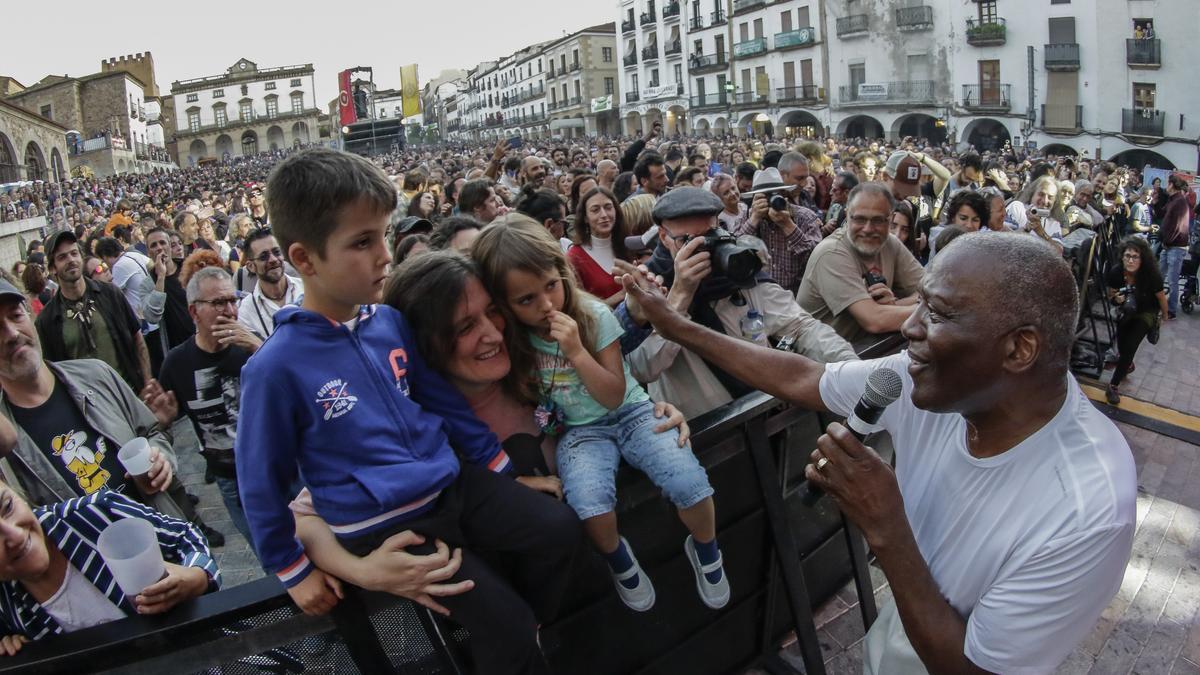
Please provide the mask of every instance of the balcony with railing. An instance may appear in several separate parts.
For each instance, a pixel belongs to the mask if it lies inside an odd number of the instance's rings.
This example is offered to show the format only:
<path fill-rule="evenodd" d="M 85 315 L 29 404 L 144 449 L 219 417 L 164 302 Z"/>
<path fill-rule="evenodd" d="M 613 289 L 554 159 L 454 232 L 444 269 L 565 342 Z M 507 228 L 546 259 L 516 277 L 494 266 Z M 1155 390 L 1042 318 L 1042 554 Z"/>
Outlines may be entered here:
<path fill-rule="evenodd" d="M 1161 67 L 1161 42 L 1158 38 L 1144 39 L 1134 39 L 1126 39 L 1127 66 L 1137 69 L 1156 69 Z"/>
<path fill-rule="evenodd" d="M 746 58 L 765 54 L 767 50 L 767 41 L 765 37 L 759 37 L 734 44 L 733 55 L 735 59 L 742 58 Z"/>
<path fill-rule="evenodd" d="M 967 84 L 962 86 L 962 106 L 971 112 L 1008 112 L 1011 108 L 1011 84 L 996 84 L 984 86 Z"/>
<path fill-rule="evenodd" d="M 1067 131 L 1074 132 L 1082 129 L 1082 105 L 1054 104 L 1041 104 L 1042 128 L 1049 131 Z"/>
<path fill-rule="evenodd" d="M 733 105 L 738 107 L 747 106 L 767 105 L 769 102 L 769 92 L 764 92 L 760 93 L 755 91 L 738 92 L 733 95 Z"/>
<path fill-rule="evenodd" d="M 1045 44 L 1044 55 L 1045 66 L 1047 70 L 1056 71 L 1077 71 L 1080 67 L 1080 51 L 1078 43 L 1058 43 L 1054 44 Z"/>
<path fill-rule="evenodd" d="M 966 22 L 966 35 L 968 44 L 975 46 L 997 46 L 1006 44 L 1006 19 L 998 17 L 985 21 L 968 18 Z"/>
<path fill-rule="evenodd" d="M 699 110 L 700 109 L 722 108 L 728 107 L 730 98 L 723 92 L 694 96 L 690 98 L 690 108 Z"/>
<path fill-rule="evenodd" d="M 689 20 L 688 27 L 689 32 L 694 31 L 700 30 L 704 28 L 703 17 L 698 15 L 693 17 Z"/>
<path fill-rule="evenodd" d="M 933 14 L 933 8 L 930 6 L 915 6 L 895 9 L 897 26 L 900 31 L 912 31 L 927 30 L 932 28 L 934 23 Z"/>
<path fill-rule="evenodd" d="M 626 33 L 634 31 L 635 25 L 632 20 L 625 20 L 621 22 L 622 33 Z"/>
<path fill-rule="evenodd" d="M 640 96 L 638 92 L 634 91 L 630 91 L 625 93 L 625 101 L 628 103 L 632 103 L 640 101 Z"/>
<path fill-rule="evenodd" d="M 681 40 L 676 40 L 667 44 L 664 51 L 664 56 L 669 57 L 681 55 L 682 49 L 682 45 Z"/>
<path fill-rule="evenodd" d="M 623 64 L 627 67 L 636 66 L 638 61 L 638 57 L 636 51 L 623 57 Z"/>
<path fill-rule="evenodd" d="M 839 104 L 844 107 L 859 106 L 906 104 L 935 104 L 936 81 L 900 81 L 880 83 L 861 84 L 857 86 L 845 85 L 839 87 Z"/>
<path fill-rule="evenodd" d="M 798 29 L 775 34 L 773 43 L 776 50 L 784 50 L 812 46 L 816 41 L 816 35 L 815 30 L 811 27 L 803 27 Z"/>
<path fill-rule="evenodd" d="M 789 103 L 816 102 L 820 100 L 820 88 L 815 85 L 799 85 L 801 86 L 783 87 L 776 89 L 776 101 L 779 103 Z"/>
<path fill-rule="evenodd" d="M 870 24 L 869 15 L 862 14 L 838 18 L 836 22 L 836 31 L 839 38 L 848 38 L 864 36 L 868 33 Z"/>
<path fill-rule="evenodd" d="M 1132 135 L 1146 137 L 1156 137 L 1160 138 L 1164 136 L 1165 120 L 1165 112 L 1148 108 L 1135 108 L 1131 109 L 1123 109 L 1122 124 L 1122 133 Z"/>
<path fill-rule="evenodd" d="M 710 27 L 725 24 L 727 20 L 724 10 L 718 10 L 710 13 Z"/>
<path fill-rule="evenodd" d="M 640 16 L 639 23 L 642 26 L 653 24 L 656 22 L 656 18 L 654 14 L 650 13 L 643 12 Z"/>
<path fill-rule="evenodd" d="M 659 56 L 658 51 L 658 47 L 656 44 L 652 44 L 643 48 L 641 52 L 642 61 L 653 61 L 658 60 Z"/>
<path fill-rule="evenodd" d="M 663 7 L 662 15 L 664 20 L 670 20 L 677 19 L 680 15 L 680 4 L 677 0 L 676 2 L 672 2 Z"/>
<path fill-rule="evenodd" d="M 555 79 L 559 76 L 559 72 L 552 68 L 547 71 L 546 75 L 546 79 L 549 80 Z"/>
<path fill-rule="evenodd" d="M 724 53 L 707 55 L 701 54 L 693 54 L 689 60 L 689 68 L 692 73 L 698 74 L 723 69 L 726 67 L 728 62 Z"/>
<path fill-rule="evenodd" d="M 568 66 L 569 72 L 575 72 L 581 70 L 581 63 L 578 61 L 574 61 Z"/>

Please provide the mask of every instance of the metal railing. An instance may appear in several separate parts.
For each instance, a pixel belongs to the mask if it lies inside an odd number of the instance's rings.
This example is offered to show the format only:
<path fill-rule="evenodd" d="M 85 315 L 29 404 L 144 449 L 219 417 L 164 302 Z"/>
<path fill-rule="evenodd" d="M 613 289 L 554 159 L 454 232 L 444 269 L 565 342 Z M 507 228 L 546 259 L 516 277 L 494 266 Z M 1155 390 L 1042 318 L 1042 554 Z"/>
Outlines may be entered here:
<path fill-rule="evenodd" d="M 573 61 L 569 66 L 569 71 L 572 72 L 579 71 L 581 68 L 581 63 L 577 61 Z"/>
<path fill-rule="evenodd" d="M 1044 55 L 1045 67 L 1049 70 L 1060 70 L 1069 71 L 1078 70 L 1080 66 L 1080 51 L 1078 43 L 1057 43 L 1055 44 L 1045 44 Z"/>
<path fill-rule="evenodd" d="M 1006 22 L 1004 18 L 997 17 L 986 21 L 981 21 L 969 18 L 966 21 L 966 34 L 968 44 L 980 46 L 1002 45 L 1006 43 Z"/>
<path fill-rule="evenodd" d="M 988 86 L 974 85 L 962 85 L 962 106 L 969 109 L 1009 110 L 1011 106 L 1010 94 L 1011 90 L 1011 84 L 996 84 Z"/>
<path fill-rule="evenodd" d="M 904 7 L 895 10 L 897 26 L 900 30 L 921 30 L 933 27 L 933 8 L 930 6 L 915 6 L 913 7 Z"/>
<path fill-rule="evenodd" d="M 656 22 L 656 18 L 654 14 L 648 13 L 643 13 L 640 15 L 639 24 L 645 26 Z"/>
<path fill-rule="evenodd" d="M 725 93 L 712 93 L 696 96 L 692 96 L 690 100 L 690 107 L 696 109 L 720 107 L 728 107 L 730 99 Z"/>
<path fill-rule="evenodd" d="M 694 31 L 699 30 L 704 28 L 703 20 L 703 16 L 693 16 L 689 21 L 689 31 Z"/>
<path fill-rule="evenodd" d="M 865 34 L 869 29 L 870 20 L 868 15 L 862 14 L 838 18 L 836 22 L 836 32 L 839 37 L 853 36 L 859 34 Z"/>
<path fill-rule="evenodd" d="M 678 1 L 668 4 L 663 7 L 662 15 L 664 19 L 669 19 L 677 17 L 680 15 L 680 3 Z"/>
<path fill-rule="evenodd" d="M 707 71 L 711 69 L 722 68 L 727 65 L 727 61 L 725 53 L 708 55 L 694 54 L 689 59 L 690 70 L 697 72 Z"/>
<path fill-rule="evenodd" d="M 636 52 L 623 56 L 623 64 L 628 67 L 636 65 L 638 61 L 638 57 Z"/>
<path fill-rule="evenodd" d="M 839 102 L 844 105 L 859 105 L 909 103 L 934 103 L 935 97 L 936 81 L 900 81 L 856 86 L 844 85 L 839 88 Z"/>
<path fill-rule="evenodd" d="M 1148 39 L 1134 39 L 1126 39 L 1127 65 L 1136 66 L 1150 66 L 1157 67 L 1161 66 L 1161 40 L 1156 38 Z"/>
<path fill-rule="evenodd" d="M 727 19 L 724 10 L 718 10 L 710 13 L 710 26 L 714 26 L 726 23 Z"/>
<path fill-rule="evenodd" d="M 741 12 L 748 10 L 752 8 L 766 5 L 767 0 L 733 0 L 733 12 L 735 15 Z"/>
<path fill-rule="evenodd" d="M 776 102 L 782 102 L 811 101 L 816 101 L 820 100 L 820 88 L 815 85 L 802 85 L 790 87 L 782 87 L 776 89 Z"/>
<path fill-rule="evenodd" d="M 767 50 L 767 41 L 765 37 L 759 37 L 734 44 L 733 53 L 734 58 L 742 58 L 764 54 Z"/>
<path fill-rule="evenodd" d="M 1075 131 L 1083 128 L 1082 115 L 1083 105 L 1049 104 L 1042 104 L 1041 108 L 1042 128 L 1047 129 L 1066 130 Z"/>
<path fill-rule="evenodd" d="M 680 40 L 675 40 L 675 41 L 667 45 L 664 51 L 665 56 L 679 55 L 682 51 L 682 45 Z"/>
<path fill-rule="evenodd" d="M 798 29 L 775 34 L 773 42 L 775 50 L 784 49 L 794 47 L 807 46 L 815 44 L 815 30 L 811 27 L 803 27 Z"/>
<path fill-rule="evenodd" d="M 641 52 L 642 60 L 645 61 L 657 60 L 659 58 L 657 45 L 653 44 L 643 48 Z"/>
<path fill-rule="evenodd" d="M 1133 135 L 1153 137 L 1164 137 L 1165 117 L 1165 111 L 1146 108 L 1123 109 L 1122 122 L 1122 133 Z"/>
<path fill-rule="evenodd" d="M 640 96 L 638 92 L 634 91 L 630 91 L 625 93 L 625 102 L 630 103 L 636 102 L 640 100 Z"/>
<path fill-rule="evenodd" d="M 733 104 L 736 106 L 759 105 L 766 105 L 769 101 L 769 94 L 765 92 L 760 94 L 759 92 L 738 92 L 733 95 Z"/>
<path fill-rule="evenodd" d="M 634 22 L 631 20 L 625 20 L 621 22 L 622 33 L 630 32 L 634 30 L 635 26 Z"/>

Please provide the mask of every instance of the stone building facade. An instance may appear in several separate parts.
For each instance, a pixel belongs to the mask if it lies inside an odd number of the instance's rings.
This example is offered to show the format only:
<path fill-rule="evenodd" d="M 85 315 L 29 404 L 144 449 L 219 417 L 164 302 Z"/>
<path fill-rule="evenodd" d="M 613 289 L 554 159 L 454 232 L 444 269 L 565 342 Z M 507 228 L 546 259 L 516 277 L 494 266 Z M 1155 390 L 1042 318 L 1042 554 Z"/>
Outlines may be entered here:
<path fill-rule="evenodd" d="M 68 177 L 70 168 L 66 137 L 67 128 L 16 105 L 0 100 L 0 184 L 30 180 L 62 180 Z"/>
<path fill-rule="evenodd" d="M 617 121 L 618 74 L 616 47 L 615 22 L 582 29 L 550 44 L 544 51 L 550 68 L 547 77 L 547 105 L 550 112 L 550 133 L 564 137 L 618 134 Z"/>
<path fill-rule="evenodd" d="M 205 160 L 220 160 L 317 142 L 320 111 L 315 98 L 314 70 L 312 64 L 263 68 L 243 57 L 219 75 L 172 82 L 171 91 L 176 119 L 174 135 L 181 165 L 186 166 Z"/>

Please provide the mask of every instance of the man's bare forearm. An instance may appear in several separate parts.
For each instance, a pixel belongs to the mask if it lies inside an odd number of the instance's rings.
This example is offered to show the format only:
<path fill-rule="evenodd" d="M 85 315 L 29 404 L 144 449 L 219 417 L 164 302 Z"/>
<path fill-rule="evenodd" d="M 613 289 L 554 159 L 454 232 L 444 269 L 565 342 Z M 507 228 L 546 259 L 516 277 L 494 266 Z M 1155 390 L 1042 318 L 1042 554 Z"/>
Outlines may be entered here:
<path fill-rule="evenodd" d="M 138 358 L 143 379 L 146 383 L 153 377 L 148 348 L 143 334 L 139 331 L 136 335 L 135 339 Z"/>
<path fill-rule="evenodd" d="M 662 325 L 655 326 L 664 337 L 679 344 L 719 367 L 745 384 L 782 399 L 808 409 L 825 410 L 819 391 L 819 382 L 824 370 L 824 365 L 798 354 L 770 349 L 711 330 L 675 314 Z"/>

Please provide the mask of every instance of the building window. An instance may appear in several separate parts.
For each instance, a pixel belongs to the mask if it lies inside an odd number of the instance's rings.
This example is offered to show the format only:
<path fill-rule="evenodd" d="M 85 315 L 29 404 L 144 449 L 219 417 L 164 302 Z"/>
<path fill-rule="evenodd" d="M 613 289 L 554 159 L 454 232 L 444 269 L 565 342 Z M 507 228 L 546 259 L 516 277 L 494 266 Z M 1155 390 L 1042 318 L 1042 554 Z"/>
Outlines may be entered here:
<path fill-rule="evenodd" d="M 289 86 L 294 87 L 298 87 L 302 86 L 302 80 L 299 78 L 295 78 L 297 79 L 292 79 Z"/>
<path fill-rule="evenodd" d="M 252 103 L 248 101 L 244 101 L 240 103 L 239 113 L 241 121 L 248 121 L 252 120 L 253 116 Z"/>
<path fill-rule="evenodd" d="M 610 47 L 602 47 L 602 61 L 606 63 L 611 63 L 613 60 L 613 49 Z"/>
<path fill-rule="evenodd" d="M 275 97 L 266 98 L 266 113 L 269 118 L 275 118 L 278 114 L 278 99 Z"/>
<path fill-rule="evenodd" d="M 228 122 L 226 107 L 222 105 L 214 108 L 214 115 L 217 126 L 222 127 L 226 126 Z"/>
<path fill-rule="evenodd" d="M 199 111 L 190 111 L 187 113 L 188 121 L 188 126 L 190 131 L 195 132 L 199 131 L 201 125 L 200 120 L 200 115 Z"/>
<path fill-rule="evenodd" d="M 303 100 L 303 93 L 296 92 L 291 94 L 291 105 L 293 114 L 302 112 L 304 107 Z"/>
<path fill-rule="evenodd" d="M 217 89 L 212 92 L 212 98 L 223 98 L 225 95 L 224 89 Z"/>
<path fill-rule="evenodd" d="M 198 101 L 198 94 L 193 93 L 186 96 L 186 102 L 192 103 Z"/>
<path fill-rule="evenodd" d="M 978 15 L 980 24 L 989 24 L 996 23 L 997 15 L 996 0 L 984 0 L 978 3 Z"/>
<path fill-rule="evenodd" d="M 265 90 L 275 90 L 276 88 L 276 83 L 274 82 L 267 82 L 264 87 Z"/>
<path fill-rule="evenodd" d="M 605 77 L 604 80 L 604 87 L 605 95 L 612 95 L 614 92 L 614 79 L 611 77 Z"/>
<path fill-rule="evenodd" d="M 40 115 L 44 118 L 51 120 L 53 120 L 52 111 L 52 105 L 44 105 L 40 107 Z"/>

